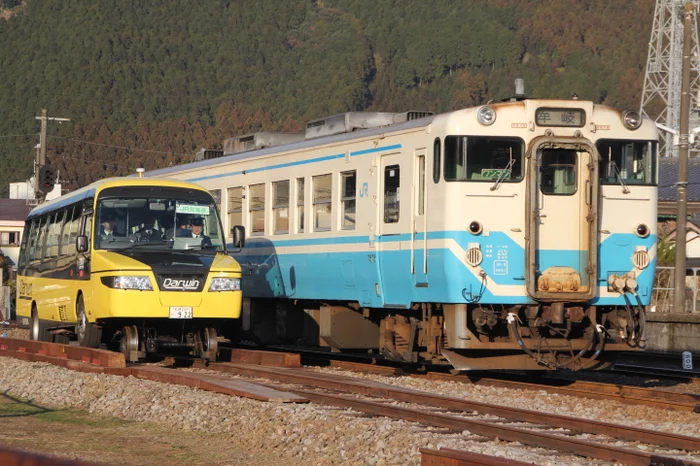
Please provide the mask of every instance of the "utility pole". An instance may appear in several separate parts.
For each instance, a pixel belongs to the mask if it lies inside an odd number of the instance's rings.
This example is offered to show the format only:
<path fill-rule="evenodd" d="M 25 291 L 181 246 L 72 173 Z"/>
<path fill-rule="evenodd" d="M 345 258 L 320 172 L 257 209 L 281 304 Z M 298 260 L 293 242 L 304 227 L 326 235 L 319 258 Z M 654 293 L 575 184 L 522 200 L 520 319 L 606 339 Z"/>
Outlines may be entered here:
<path fill-rule="evenodd" d="M 35 197 L 38 203 L 41 198 L 44 197 L 38 187 L 39 185 L 39 173 L 42 166 L 46 165 L 47 139 L 47 128 L 49 120 L 62 122 L 65 121 L 71 121 L 69 118 L 47 117 L 47 109 L 42 109 L 42 113 L 41 117 L 34 117 L 37 119 L 41 120 L 41 125 L 40 140 L 37 146 L 37 151 L 34 169 L 34 179 Z"/>
<path fill-rule="evenodd" d="M 692 2 L 687 2 L 683 13 L 684 21 L 684 31 L 681 92 L 680 119 L 680 129 L 678 169 L 677 196 L 676 236 L 675 247 L 675 279 L 674 302 L 674 313 L 685 312 L 686 246 L 687 188 L 689 140 L 689 134 L 690 79 L 690 48 L 692 21 L 694 17 L 693 6 Z"/>

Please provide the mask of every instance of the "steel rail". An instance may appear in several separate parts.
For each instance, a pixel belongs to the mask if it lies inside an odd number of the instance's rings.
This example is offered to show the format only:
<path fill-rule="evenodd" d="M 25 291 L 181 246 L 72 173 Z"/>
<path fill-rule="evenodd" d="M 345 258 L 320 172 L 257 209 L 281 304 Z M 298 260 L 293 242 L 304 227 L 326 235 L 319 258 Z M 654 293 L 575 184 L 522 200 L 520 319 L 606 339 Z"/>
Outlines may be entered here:
<path fill-rule="evenodd" d="M 250 376 L 267 378 L 281 382 L 311 386 L 326 389 L 380 397 L 391 398 L 397 401 L 420 404 L 440 408 L 466 411 L 497 416 L 501 418 L 541 424 L 599 435 L 604 435 L 623 440 L 636 441 L 642 439 L 646 442 L 687 451 L 700 451 L 700 438 L 598 421 L 575 418 L 567 416 L 508 407 L 433 394 L 426 392 L 400 388 L 386 384 L 343 376 L 324 374 L 298 369 L 294 370 L 223 363 L 211 363 L 208 368 Z"/>
<path fill-rule="evenodd" d="M 529 431 L 519 428 L 493 424 L 489 422 L 462 418 L 436 413 L 426 413 L 415 409 L 393 406 L 343 395 L 323 393 L 302 389 L 287 389 L 292 392 L 319 403 L 354 409 L 366 413 L 410 421 L 432 426 L 462 431 L 466 430 L 477 435 L 488 437 L 566 452 L 581 456 L 625 463 L 632 466 L 668 465 L 681 466 L 700 466 L 698 462 L 686 461 L 666 456 L 635 450 L 594 443 L 590 441 L 568 438 L 547 433 Z"/>
<path fill-rule="evenodd" d="M 700 413 L 700 395 L 671 392 L 654 389 L 584 381 L 574 381 L 566 386 L 555 385 L 489 378 L 474 379 L 467 376 L 458 376 L 435 373 L 424 375 L 411 374 L 413 377 L 490 386 L 494 386 L 514 389 L 535 390 L 542 390 L 551 393 L 587 398 L 609 400 L 614 399 L 623 403 L 641 405 L 678 411 L 687 411 Z"/>
<path fill-rule="evenodd" d="M 520 461 L 497 456 L 491 456 L 465 451 L 443 448 L 436 450 L 425 448 L 420 448 L 421 458 L 421 466 L 537 466 L 532 463 L 528 463 Z"/>

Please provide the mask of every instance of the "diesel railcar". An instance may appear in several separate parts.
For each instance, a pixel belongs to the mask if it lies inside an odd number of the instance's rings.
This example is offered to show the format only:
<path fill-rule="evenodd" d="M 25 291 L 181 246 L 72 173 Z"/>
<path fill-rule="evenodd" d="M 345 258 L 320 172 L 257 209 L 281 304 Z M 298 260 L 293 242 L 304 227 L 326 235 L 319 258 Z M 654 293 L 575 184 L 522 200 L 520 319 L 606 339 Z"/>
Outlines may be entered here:
<path fill-rule="evenodd" d="M 152 177 L 169 177 L 198 183 L 211 192 L 226 213 L 226 229 L 243 224 L 249 233 L 245 247 L 236 256 L 243 267 L 243 306 L 240 338 L 266 345 L 302 345 L 338 352 L 372 353 L 403 363 L 446 364 L 458 370 L 493 369 L 609 368 L 611 355 L 643 346 L 645 309 L 650 303 L 656 263 L 657 129 L 653 121 L 632 110 L 625 111 L 579 99 L 533 99 L 520 96 L 443 114 L 351 112 L 309 122 L 303 134 L 256 133 L 227 140 L 222 156 L 149 172 Z"/>

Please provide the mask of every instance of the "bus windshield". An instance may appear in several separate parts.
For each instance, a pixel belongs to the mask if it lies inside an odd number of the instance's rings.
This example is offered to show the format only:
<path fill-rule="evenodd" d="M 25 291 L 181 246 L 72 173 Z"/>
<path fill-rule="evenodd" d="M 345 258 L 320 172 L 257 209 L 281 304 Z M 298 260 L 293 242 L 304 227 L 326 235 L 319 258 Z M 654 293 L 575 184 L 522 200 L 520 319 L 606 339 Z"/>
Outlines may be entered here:
<path fill-rule="evenodd" d="M 169 196 L 157 195 L 153 197 L 145 196 L 101 196 L 97 205 L 95 228 L 95 249 L 122 251 L 134 248 L 159 251 L 168 250 L 195 250 L 204 253 L 225 252 L 222 230 L 216 206 L 213 199 L 205 193 L 198 193 L 194 197 L 191 191 L 179 196 Z"/>

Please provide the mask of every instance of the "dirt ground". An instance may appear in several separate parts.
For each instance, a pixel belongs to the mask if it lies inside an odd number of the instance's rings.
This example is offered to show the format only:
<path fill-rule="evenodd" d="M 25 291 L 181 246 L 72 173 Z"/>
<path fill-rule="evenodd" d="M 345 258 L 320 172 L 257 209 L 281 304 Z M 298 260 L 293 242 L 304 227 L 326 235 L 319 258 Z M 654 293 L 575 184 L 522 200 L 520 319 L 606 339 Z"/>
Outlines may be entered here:
<path fill-rule="evenodd" d="M 296 465 L 287 459 L 283 460 L 273 452 L 249 454 L 245 451 L 246 441 L 229 435 L 175 430 L 152 424 L 126 421 L 114 418 L 99 417 L 86 412 L 67 409 L 55 409 L 39 406 L 30 401 L 17 399 L 7 394 L 0 394 L 0 449 L 7 448 L 55 456 L 66 459 L 90 461 L 106 465 L 179 465 L 196 466 L 200 465 L 215 466 L 232 465 L 251 466 Z"/>

